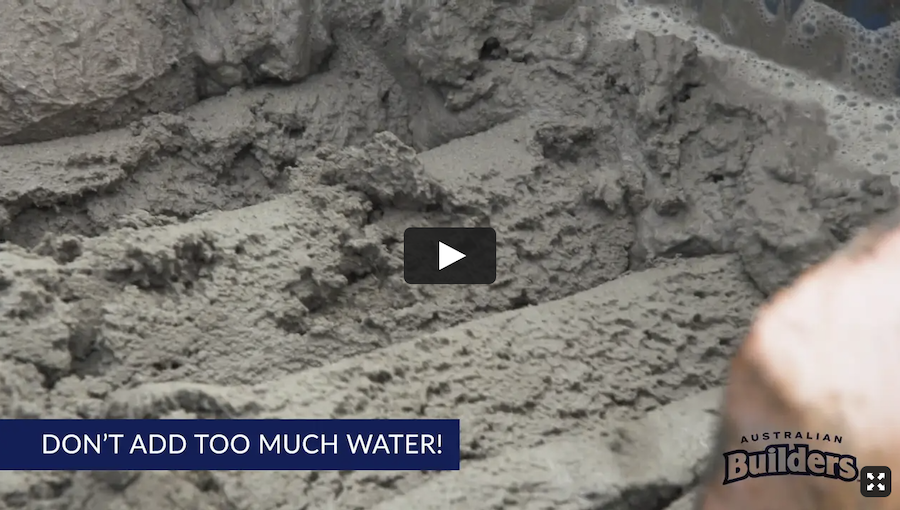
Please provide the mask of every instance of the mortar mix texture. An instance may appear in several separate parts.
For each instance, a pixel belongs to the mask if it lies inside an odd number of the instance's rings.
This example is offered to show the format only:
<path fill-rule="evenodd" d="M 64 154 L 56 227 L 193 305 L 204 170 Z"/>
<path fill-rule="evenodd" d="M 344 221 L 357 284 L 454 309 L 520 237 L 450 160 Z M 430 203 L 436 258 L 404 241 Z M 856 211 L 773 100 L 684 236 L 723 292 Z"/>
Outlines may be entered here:
<path fill-rule="evenodd" d="M 736 0 L 711 24 L 711 4 L 615 5 L 573 1 L 403 3 L 280 1 L 57 2 L 53 9 L 22 2 L 0 5 L 0 228 L 0 417 L 11 418 L 461 418 L 463 470 L 445 473 L 281 472 L 0 472 L 0 508 L 55 509 L 499 509 L 688 509 L 707 454 L 726 364 L 764 298 L 844 243 L 860 227 L 897 207 L 895 125 L 900 104 L 870 95 L 890 88 L 895 75 L 873 64 L 870 74 L 781 67 L 752 53 L 799 66 L 801 48 L 823 57 L 839 47 L 852 54 L 854 36 L 881 41 L 885 62 L 896 56 L 891 27 L 873 34 L 817 4 L 803 3 L 790 13 Z M 492 286 L 411 287 L 402 281 L 402 231 L 412 226 L 490 226 L 498 230 L 498 281 Z M 810 12 L 834 34 L 794 45 Z M 735 28 L 729 9 L 742 9 L 742 26 Z M 750 37 L 765 25 L 777 31 Z M 782 36 L 781 53 L 768 43 Z"/>

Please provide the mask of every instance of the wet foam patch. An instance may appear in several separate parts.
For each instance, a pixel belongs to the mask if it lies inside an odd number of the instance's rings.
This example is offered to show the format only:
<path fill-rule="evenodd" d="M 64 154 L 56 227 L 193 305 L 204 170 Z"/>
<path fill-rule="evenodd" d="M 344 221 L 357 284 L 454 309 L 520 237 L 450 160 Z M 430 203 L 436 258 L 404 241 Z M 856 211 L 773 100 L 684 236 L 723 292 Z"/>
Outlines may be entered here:
<path fill-rule="evenodd" d="M 792 101 L 821 103 L 828 113 L 829 131 L 840 143 L 838 159 L 844 163 L 863 166 L 873 173 L 890 176 L 894 185 L 900 185 L 900 99 L 875 99 L 823 80 L 811 78 L 805 73 L 764 60 L 748 50 L 723 43 L 719 35 L 691 22 L 688 16 L 677 6 L 644 5 L 628 2 L 620 2 L 620 14 L 603 19 L 600 33 L 618 38 L 632 37 L 637 29 L 659 34 L 672 34 L 695 43 L 703 54 L 729 62 L 727 72 L 753 87 Z M 869 41 L 866 47 L 849 48 L 848 54 L 856 54 L 861 61 L 854 64 L 865 72 L 887 72 L 873 65 L 872 53 L 879 44 L 884 45 L 887 37 L 893 37 L 889 32 L 866 34 L 853 40 Z M 804 19 L 806 24 L 812 24 L 817 17 L 808 14 Z M 814 31 L 820 28 L 812 25 L 809 30 Z M 862 57 L 867 54 L 871 55 L 864 62 Z"/>

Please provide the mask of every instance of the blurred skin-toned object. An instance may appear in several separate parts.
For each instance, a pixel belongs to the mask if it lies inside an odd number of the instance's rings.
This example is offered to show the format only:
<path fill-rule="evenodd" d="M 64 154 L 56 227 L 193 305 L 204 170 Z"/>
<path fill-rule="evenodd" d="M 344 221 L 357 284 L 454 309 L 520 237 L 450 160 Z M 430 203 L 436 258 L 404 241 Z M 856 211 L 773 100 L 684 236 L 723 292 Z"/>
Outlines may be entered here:
<path fill-rule="evenodd" d="M 900 510 L 900 493 L 881 498 L 863 498 L 859 481 L 845 481 L 865 466 L 885 466 L 900 474 L 900 233 L 897 217 L 862 234 L 850 246 L 804 274 L 759 310 L 750 332 L 732 362 L 719 431 L 710 469 L 697 504 L 698 510 Z M 737 453 L 728 460 L 727 451 L 768 452 L 758 458 L 764 469 L 782 471 L 786 465 L 777 452 L 779 444 L 788 452 L 799 444 L 806 445 L 803 457 L 819 476 L 799 475 L 749 476 L 737 482 L 725 483 L 728 478 L 747 473 L 744 453 Z"/>

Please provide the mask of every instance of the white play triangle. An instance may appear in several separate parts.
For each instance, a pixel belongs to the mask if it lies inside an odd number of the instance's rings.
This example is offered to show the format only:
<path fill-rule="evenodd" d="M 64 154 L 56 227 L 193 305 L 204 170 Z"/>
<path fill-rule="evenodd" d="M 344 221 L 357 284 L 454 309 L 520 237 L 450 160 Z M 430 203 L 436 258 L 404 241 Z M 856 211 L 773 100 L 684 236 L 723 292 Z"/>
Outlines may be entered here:
<path fill-rule="evenodd" d="M 438 270 L 442 270 L 447 267 L 461 260 L 467 256 L 465 254 L 439 241 L 438 246 Z"/>

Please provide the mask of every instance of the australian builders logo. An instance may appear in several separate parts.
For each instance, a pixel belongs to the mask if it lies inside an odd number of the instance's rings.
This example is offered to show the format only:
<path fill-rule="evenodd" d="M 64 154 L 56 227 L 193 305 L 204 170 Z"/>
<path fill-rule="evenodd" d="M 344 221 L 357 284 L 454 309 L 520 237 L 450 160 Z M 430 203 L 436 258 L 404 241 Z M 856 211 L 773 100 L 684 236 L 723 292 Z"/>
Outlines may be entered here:
<path fill-rule="evenodd" d="M 726 470 L 724 481 L 725 485 L 751 478 L 770 476 L 793 475 L 815 476 L 851 482 L 857 480 L 859 474 L 856 457 L 819 449 L 823 443 L 841 444 L 842 436 L 807 432 L 786 432 L 778 431 L 742 436 L 741 444 L 755 444 L 772 441 L 764 449 L 752 451 L 738 449 L 724 453 Z M 810 447 L 809 443 L 814 441 L 818 448 Z"/>

